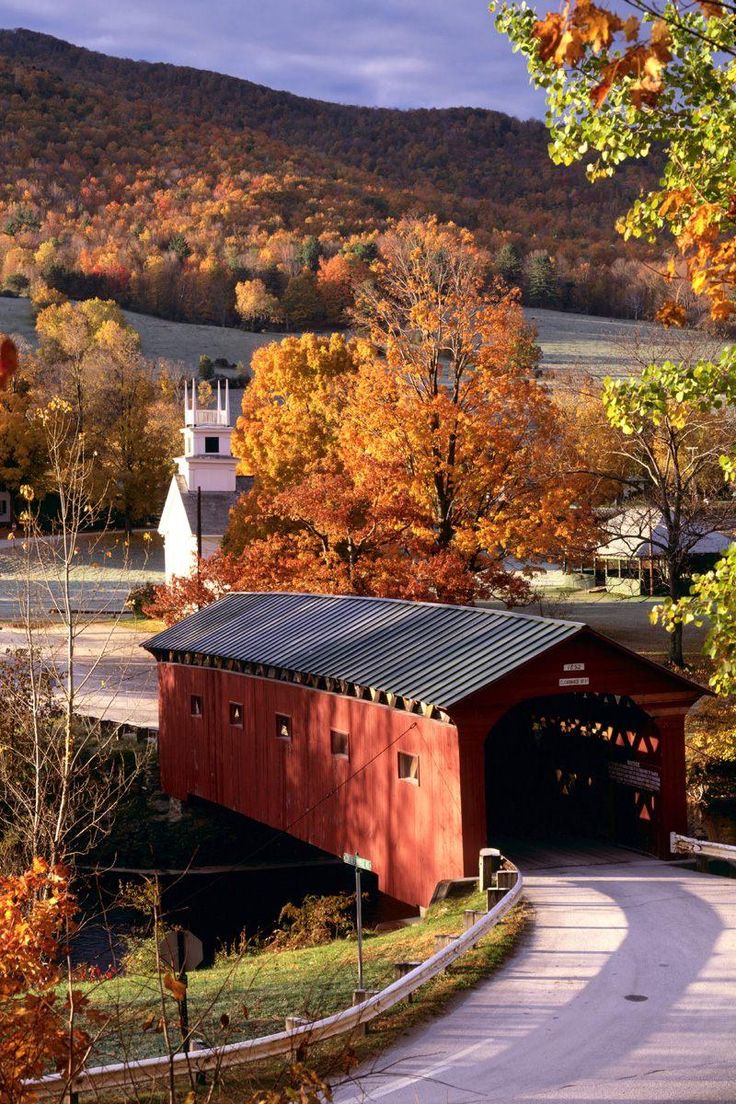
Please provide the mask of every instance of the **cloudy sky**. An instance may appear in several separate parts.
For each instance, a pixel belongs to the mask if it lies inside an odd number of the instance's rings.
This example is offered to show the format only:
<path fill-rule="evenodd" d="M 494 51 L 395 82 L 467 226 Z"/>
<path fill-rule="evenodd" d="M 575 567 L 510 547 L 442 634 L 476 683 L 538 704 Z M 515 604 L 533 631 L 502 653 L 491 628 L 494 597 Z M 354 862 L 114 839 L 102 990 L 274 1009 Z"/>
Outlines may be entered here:
<path fill-rule="evenodd" d="M 160 60 L 223 72 L 296 93 L 340 102 L 399 107 L 468 105 L 490 107 L 525 118 L 542 114 L 542 98 L 529 87 L 524 63 L 494 31 L 486 0 L 73 0 L 0 0 L 0 27 L 23 27 L 45 32 L 95 50 L 136 59 Z"/>

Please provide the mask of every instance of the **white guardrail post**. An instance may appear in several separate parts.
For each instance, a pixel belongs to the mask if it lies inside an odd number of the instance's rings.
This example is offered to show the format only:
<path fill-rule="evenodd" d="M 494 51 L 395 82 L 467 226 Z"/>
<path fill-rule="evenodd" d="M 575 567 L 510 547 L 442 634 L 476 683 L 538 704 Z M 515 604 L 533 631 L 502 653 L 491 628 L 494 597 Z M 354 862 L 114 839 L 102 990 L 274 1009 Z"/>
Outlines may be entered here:
<path fill-rule="evenodd" d="M 736 862 L 736 846 L 696 838 L 688 837 L 672 832 L 670 836 L 670 849 L 673 854 L 678 854 L 713 857 Z"/>
<path fill-rule="evenodd" d="M 499 902 L 452 942 L 378 993 L 359 1004 L 316 1021 L 263 1037 L 215 1047 L 199 1049 L 188 1055 L 180 1051 L 172 1057 L 162 1056 L 82 1069 L 69 1085 L 64 1073 L 51 1074 L 28 1083 L 38 1097 L 58 1095 L 63 1088 L 72 1099 L 80 1094 L 115 1088 L 150 1089 L 155 1082 L 168 1076 L 172 1063 L 176 1076 L 222 1069 L 294 1052 L 301 1046 L 308 1046 L 361 1028 L 408 997 L 424 984 L 439 974 L 480 940 L 517 904 L 523 892 L 523 877 L 515 867 L 516 881 Z"/>

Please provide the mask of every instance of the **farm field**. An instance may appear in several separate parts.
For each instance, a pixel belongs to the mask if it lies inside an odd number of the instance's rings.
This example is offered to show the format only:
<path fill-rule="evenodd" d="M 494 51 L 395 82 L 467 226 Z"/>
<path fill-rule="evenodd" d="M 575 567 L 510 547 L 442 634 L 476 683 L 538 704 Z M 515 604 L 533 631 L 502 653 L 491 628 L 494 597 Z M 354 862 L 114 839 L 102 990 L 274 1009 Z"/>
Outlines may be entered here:
<path fill-rule="evenodd" d="M 673 357 L 678 345 L 696 343 L 708 347 L 708 341 L 701 334 L 674 334 L 654 324 L 531 308 L 525 308 L 526 318 L 537 327 L 544 367 L 563 376 L 589 373 L 596 377 L 629 373 L 636 369 L 636 350 Z M 220 357 L 249 366 L 254 349 L 287 335 L 274 332 L 256 334 L 233 328 L 174 322 L 125 310 L 126 317 L 141 335 L 144 356 L 153 359 L 166 359 L 188 371 L 196 371 L 200 355 L 207 354 L 213 359 Z M 0 297 L 0 330 L 19 338 L 33 346 L 36 340 L 32 313 L 29 300 Z"/>
<path fill-rule="evenodd" d="M 185 370 L 193 371 L 197 369 L 200 355 L 207 353 L 213 360 L 222 356 L 232 363 L 243 362 L 247 367 L 256 348 L 287 335 L 278 333 L 251 333 L 234 328 L 175 322 L 125 310 L 124 315 L 140 334 L 144 356 L 153 360 L 168 360 Z M 0 297 L 0 331 L 21 339 L 32 347 L 36 344 L 34 321 L 29 300 Z"/>

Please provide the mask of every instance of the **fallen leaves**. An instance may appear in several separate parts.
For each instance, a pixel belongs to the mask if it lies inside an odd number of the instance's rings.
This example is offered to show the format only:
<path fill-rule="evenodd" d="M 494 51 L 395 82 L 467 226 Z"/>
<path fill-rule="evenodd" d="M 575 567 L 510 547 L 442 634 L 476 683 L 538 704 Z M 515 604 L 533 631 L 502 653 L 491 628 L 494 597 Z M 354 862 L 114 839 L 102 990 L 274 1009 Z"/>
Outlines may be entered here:
<path fill-rule="evenodd" d="M 183 1001 L 187 993 L 187 988 L 186 984 L 175 977 L 172 973 L 169 972 L 164 975 L 163 982 L 164 987 L 170 992 L 174 1000 L 178 1002 Z"/>

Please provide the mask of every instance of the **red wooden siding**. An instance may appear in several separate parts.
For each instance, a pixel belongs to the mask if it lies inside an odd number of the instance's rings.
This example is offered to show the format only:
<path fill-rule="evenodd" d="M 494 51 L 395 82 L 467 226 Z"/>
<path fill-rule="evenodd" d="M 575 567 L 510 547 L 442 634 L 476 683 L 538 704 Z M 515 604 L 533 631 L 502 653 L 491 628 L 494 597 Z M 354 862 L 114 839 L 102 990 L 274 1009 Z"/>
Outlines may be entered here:
<path fill-rule="evenodd" d="M 656 852 L 663 858 L 669 857 L 669 832 L 685 832 L 687 824 L 684 743 L 684 722 L 686 713 L 700 694 L 662 668 L 648 663 L 588 631 L 562 643 L 508 676 L 466 699 L 451 711 L 460 734 L 460 763 L 466 876 L 475 873 L 479 848 L 486 845 L 484 742 L 491 728 L 510 708 L 526 700 L 555 694 L 582 693 L 617 694 L 631 698 L 650 716 L 661 739 L 658 755 L 661 772 L 661 791 L 658 796 Z M 571 678 L 588 679 L 587 684 L 580 686 L 560 686 L 560 681 Z M 633 750 L 631 757 L 645 762 L 649 756 Z M 584 670 L 566 671 L 565 666 L 584 664 Z"/>
<path fill-rule="evenodd" d="M 372 860 L 382 890 L 413 904 L 427 904 L 439 879 L 463 876 L 463 831 L 460 812 L 457 730 L 449 725 L 370 703 L 285 683 L 199 667 L 160 663 L 160 763 L 163 788 L 182 800 L 191 794 L 214 801 L 336 854 L 356 850 Z M 420 785 L 398 778 L 398 751 L 420 755 Z M 350 759 L 331 754 L 330 730 L 350 733 Z M 276 737 L 276 713 L 291 716 L 291 742 Z M 243 702 L 243 728 L 229 725 L 229 702 Z M 190 716 L 191 694 L 202 697 L 203 717 Z"/>
<path fill-rule="evenodd" d="M 407 902 L 427 905 L 438 882 L 476 873 L 479 849 L 487 845 L 484 744 L 494 724 L 512 707 L 526 700 L 555 694 L 588 693 L 622 695 L 634 700 L 651 718 L 658 743 L 643 750 L 632 747 L 632 757 L 661 769 L 661 791 L 652 802 L 653 849 L 666 858 L 669 832 L 685 830 L 684 716 L 699 694 L 698 689 L 586 630 L 452 707 L 449 725 L 376 704 L 279 681 L 236 674 L 211 668 L 160 662 L 160 762 L 163 788 L 176 797 L 201 796 L 296 836 L 337 855 L 356 850 L 372 860 L 382 890 Z M 420 756 L 420 785 L 398 778 L 398 751 Z M 349 734 L 349 758 L 331 754 L 331 729 Z M 276 738 L 276 714 L 291 717 L 291 741 Z M 243 727 L 230 725 L 230 702 L 243 703 Z M 190 701 L 194 693 L 202 699 L 202 717 L 191 717 Z"/>

